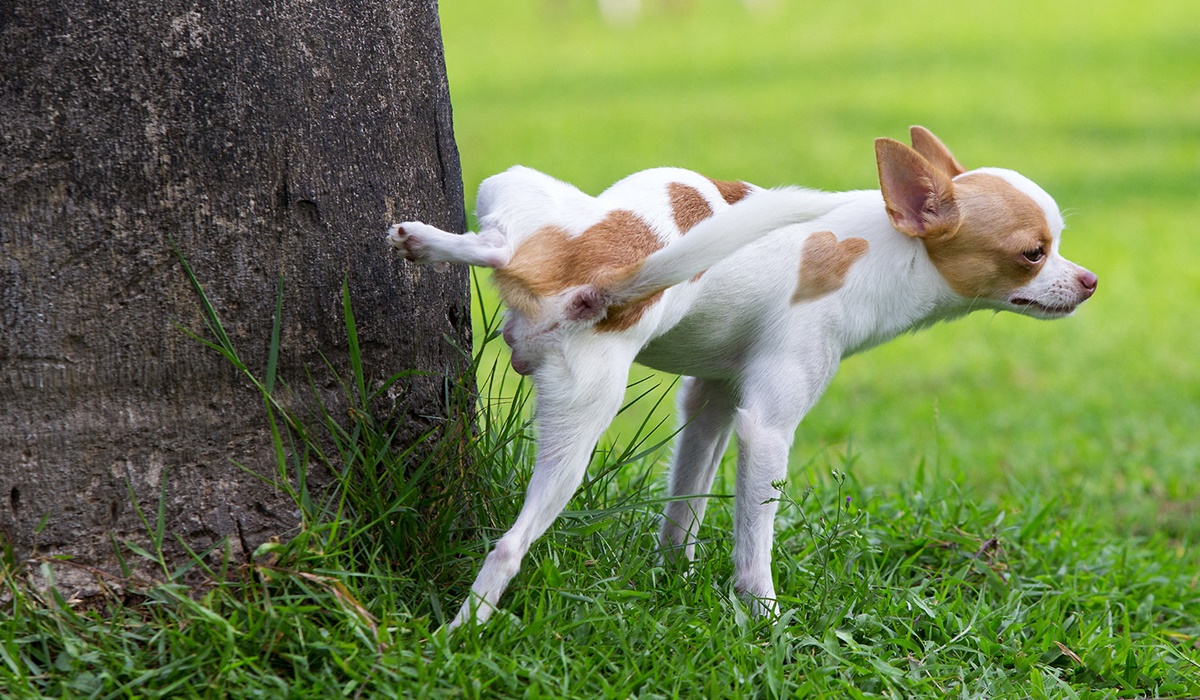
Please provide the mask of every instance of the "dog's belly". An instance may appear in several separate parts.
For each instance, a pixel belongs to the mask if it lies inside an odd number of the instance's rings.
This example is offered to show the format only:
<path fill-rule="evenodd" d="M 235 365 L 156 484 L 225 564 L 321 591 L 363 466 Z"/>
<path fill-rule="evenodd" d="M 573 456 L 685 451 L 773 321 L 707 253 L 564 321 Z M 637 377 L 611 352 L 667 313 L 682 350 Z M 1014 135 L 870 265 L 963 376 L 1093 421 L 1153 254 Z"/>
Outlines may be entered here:
<path fill-rule="evenodd" d="M 732 378 L 737 376 L 750 349 L 748 339 L 754 337 L 753 323 L 747 319 L 705 318 L 717 314 L 690 314 L 666 333 L 649 342 L 636 357 L 636 362 L 651 368 L 670 373 L 710 378 Z"/>
<path fill-rule="evenodd" d="M 745 247 L 730 258 L 709 269 L 698 282 L 693 296 L 679 300 L 687 309 L 664 331 L 660 325 L 657 335 L 637 355 L 636 362 L 665 372 L 708 378 L 735 378 L 739 376 L 748 358 L 767 340 L 778 341 L 781 328 L 779 319 L 790 313 L 787 300 L 799 256 L 797 246 L 788 235 L 771 234 L 767 239 Z"/>

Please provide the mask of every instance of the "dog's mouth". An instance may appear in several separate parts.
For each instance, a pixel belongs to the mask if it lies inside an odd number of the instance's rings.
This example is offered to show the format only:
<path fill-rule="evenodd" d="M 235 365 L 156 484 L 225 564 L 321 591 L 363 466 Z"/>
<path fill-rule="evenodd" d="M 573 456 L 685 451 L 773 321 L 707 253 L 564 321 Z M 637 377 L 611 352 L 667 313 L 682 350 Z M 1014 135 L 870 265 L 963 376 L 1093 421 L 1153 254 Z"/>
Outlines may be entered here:
<path fill-rule="evenodd" d="M 1009 299 L 1009 303 L 1018 307 L 1022 307 L 1025 312 L 1038 317 L 1047 318 L 1053 318 L 1069 316 L 1077 309 L 1078 304 L 1067 304 L 1055 305 L 1047 304 L 1036 300 L 1017 297 Z"/>

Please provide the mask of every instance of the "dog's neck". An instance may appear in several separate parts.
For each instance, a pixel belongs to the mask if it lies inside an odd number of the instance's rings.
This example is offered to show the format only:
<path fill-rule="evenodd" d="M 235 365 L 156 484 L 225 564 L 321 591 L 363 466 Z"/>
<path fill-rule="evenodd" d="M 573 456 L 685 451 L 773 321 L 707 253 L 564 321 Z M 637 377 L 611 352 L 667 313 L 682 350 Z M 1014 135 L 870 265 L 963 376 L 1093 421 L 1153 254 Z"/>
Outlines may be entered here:
<path fill-rule="evenodd" d="M 930 260 L 923 241 L 905 235 L 891 226 L 880 190 L 864 190 L 851 193 L 847 203 L 822 219 L 816 226 L 831 228 L 840 237 L 862 237 L 870 244 L 870 253 L 860 261 L 840 291 L 842 311 L 838 331 L 841 356 L 848 356 L 886 342 L 903 333 L 962 316 L 979 307 L 953 293 Z"/>

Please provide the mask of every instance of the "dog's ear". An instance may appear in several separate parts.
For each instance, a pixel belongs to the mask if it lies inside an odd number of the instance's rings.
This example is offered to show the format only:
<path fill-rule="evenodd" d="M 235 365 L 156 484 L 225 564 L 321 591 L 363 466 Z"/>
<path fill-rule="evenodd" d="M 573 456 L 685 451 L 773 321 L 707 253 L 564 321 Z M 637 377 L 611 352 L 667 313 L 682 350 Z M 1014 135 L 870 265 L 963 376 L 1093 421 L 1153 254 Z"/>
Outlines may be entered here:
<path fill-rule="evenodd" d="M 874 141 L 881 188 L 889 218 L 896 229 L 910 236 L 926 239 L 953 234 L 959 227 L 960 215 L 954 196 L 954 187 L 949 176 L 910 147 L 892 139 L 881 138 Z"/>
<path fill-rule="evenodd" d="M 939 168 L 952 178 L 967 170 L 957 161 L 947 147 L 934 134 L 924 127 L 915 125 L 910 128 L 910 138 L 914 149 L 932 164 Z"/>

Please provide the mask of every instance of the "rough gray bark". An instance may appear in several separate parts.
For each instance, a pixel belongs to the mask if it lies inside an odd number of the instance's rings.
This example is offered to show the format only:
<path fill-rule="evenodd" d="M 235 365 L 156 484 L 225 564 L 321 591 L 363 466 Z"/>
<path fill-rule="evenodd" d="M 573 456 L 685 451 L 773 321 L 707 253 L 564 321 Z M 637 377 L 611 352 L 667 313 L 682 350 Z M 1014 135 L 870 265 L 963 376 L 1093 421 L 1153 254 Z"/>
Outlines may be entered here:
<path fill-rule="evenodd" d="M 431 372 L 397 399 L 418 430 L 443 413 L 443 377 L 461 375 L 465 359 L 446 342 L 446 335 L 470 348 L 467 279 L 462 271 L 443 274 L 399 262 L 383 245 L 384 226 L 391 221 L 421 218 L 451 230 L 464 230 L 463 202 L 435 0 L 362 0 L 357 2 L 137 0 L 115 3 L 80 3 L 63 0 L 0 0 L 0 527 L 19 555 L 66 553 L 91 564 L 112 565 L 111 539 L 143 539 L 128 490 L 151 511 L 165 489 L 168 529 L 198 548 L 241 530 L 250 546 L 295 527 L 298 516 L 289 500 L 231 464 L 232 459 L 269 474 L 273 464 L 261 399 L 225 361 L 178 330 L 176 323 L 203 333 L 200 306 L 168 244 L 172 238 L 192 265 L 248 365 L 265 369 L 278 275 L 285 274 L 281 377 L 303 386 L 305 365 L 326 378 L 319 353 L 346 368 L 340 285 L 348 278 L 367 370 L 376 382 L 409 367 Z"/>

